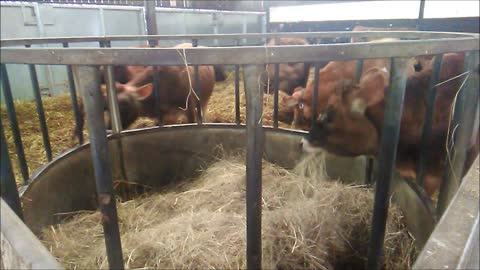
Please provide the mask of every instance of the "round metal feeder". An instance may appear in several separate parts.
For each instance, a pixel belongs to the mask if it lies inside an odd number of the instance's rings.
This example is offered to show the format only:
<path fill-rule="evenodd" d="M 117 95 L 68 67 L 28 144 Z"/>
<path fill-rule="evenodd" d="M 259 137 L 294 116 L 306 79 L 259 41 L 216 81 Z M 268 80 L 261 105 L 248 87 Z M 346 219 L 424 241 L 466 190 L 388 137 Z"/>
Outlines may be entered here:
<path fill-rule="evenodd" d="M 199 169 L 211 164 L 220 153 L 237 153 L 245 149 L 246 137 L 246 130 L 242 127 L 227 125 L 185 125 L 129 131 L 123 133 L 118 137 L 109 136 L 109 149 L 111 154 L 113 179 L 122 178 L 122 174 L 130 181 L 157 188 L 186 179 L 194 177 L 199 174 Z M 89 143 L 60 156 L 33 175 L 32 180 L 21 196 L 24 209 L 25 223 L 37 234 L 46 226 L 56 224 L 66 216 L 61 214 L 84 210 L 94 210 L 97 206 L 95 184 Z M 395 175 L 392 188 L 395 200 L 405 214 L 409 230 L 416 239 L 419 247 L 423 246 L 434 226 L 433 210 L 430 202 L 412 182 Z M 266 160 L 288 169 L 293 168 L 304 154 L 299 146 L 302 133 L 265 128 L 266 138 L 264 156 Z M 347 158 L 326 154 L 326 173 L 333 179 L 339 179 L 343 182 L 365 184 L 365 167 L 367 162 L 365 157 Z"/>

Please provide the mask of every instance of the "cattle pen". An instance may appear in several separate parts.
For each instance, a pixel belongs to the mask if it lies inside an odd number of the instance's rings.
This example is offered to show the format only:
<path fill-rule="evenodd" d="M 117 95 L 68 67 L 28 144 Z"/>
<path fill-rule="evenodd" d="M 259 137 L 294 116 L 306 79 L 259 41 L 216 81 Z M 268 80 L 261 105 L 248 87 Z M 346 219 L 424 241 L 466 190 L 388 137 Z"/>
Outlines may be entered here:
<path fill-rule="evenodd" d="M 448 268 L 461 269 L 478 264 L 478 188 L 477 163 L 473 164 L 466 175 L 460 180 L 466 158 L 469 139 L 478 137 L 479 79 L 479 34 L 419 31 L 382 31 L 340 32 L 296 32 L 194 35 L 143 35 L 49 38 L 1 39 L 1 74 L 2 88 L 22 184 L 18 190 L 5 135 L 5 123 L 0 121 L 1 143 L 2 249 L 2 264 L 6 269 L 23 266 L 27 268 L 62 268 L 34 236 L 44 228 L 62 222 L 61 213 L 100 209 L 109 269 L 123 269 L 125 264 L 120 237 L 113 179 L 135 180 L 146 186 L 162 187 L 192 176 L 198 168 L 213 161 L 218 146 L 227 151 L 245 150 L 246 269 L 262 268 L 262 158 L 286 168 L 292 168 L 304 155 L 299 145 L 305 131 L 283 128 L 279 125 L 279 64 L 305 62 L 313 64 L 315 85 L 323 80 L 319 74 L 322 64 L 328 61 L 358 60 L 357 73 L 361 70 L 364 59 L 387 58 L 391 60 L 390 81 L 380 141 L 380 150 L 373 164 L 365 156 L 345 159 L 333 157 L 325 165 L 333 176 L 344 177 L 345 173 L 332 171 L 356 170 L 358 184 L 376 185 L 366 269 L 379 269 L 381 265 L 390 196 L 395 192 L 395 201 L 404 212 L 409 233 L 413 234 L 420 252 L 412 269 Z M 154 127 L 126 130 L 122 126 L 114 78 L 114 66 L 137 66 L 152 66 L 156 69 L 166 66 L 192 66 L 194 72 L 190 76 L 193 91 L 198 91 L 199 80 L 198 71 L 201 65 L 222 65 L 232 67 L 234 79 L 234 123 L 203 122 L 199 99 L 195 104 L 197 113 L 194 124 L 162 125 L 161 120 Z M 447 166 L 436 204 L 423 190 L 422 170 L 426 161 L 421 157 L 418 163 L 418 177 L 414 181 L 401 177 L 394 172 L 407 77 L 405 68 L 408 58 L 424 55 L 435 55 L 430 81 L 422 143 L 426 144 L 430 135 L 436 87 L 441 83 L 439 76 L 442 56 L 448 53 L 466 53 L 462 76 L 468 75 L 456 97 L 451 125 L 456 129 L 448 138 L 451 166 Z M 52 153 L 36 68 L 43 65 L 62 66 L 66 68 L 78 143 L 75 147 L 55 157 Z M 10 83 L 7 64 L 27 65 L 31 81 L 47 163 L 32 174 L 29 173 Z M 264 90 L 259 79 L 265 71 L 265 65 L 274 65 L 272 126 L 264 126 Z M 315 41 L 308 45 L 278 45 L 270 46 L 250 44 L 248 40 L 278 40 L 285 37 L 299 37 Z M 325 38 L 399 38 L 393 42 L 323 44 Z M 104 104 L 102 99 L 100 67 L 104 70 L 112 129 L 107 131 L 104 120 Z M 158 41 L 191 41 L 192 48 L 157 48 Z M 135 41 L 148 44 L 149 48 L 113 47 L 112 42 Z M 88 129 L 88 141 L 83 137 L 79 97 L 83 102 Z M 235 45 L 220 47 L 198 47 L 213 40 L 233 40 Z M 155 72 L 153 78 L 154 101 L 157 105 L 161 103 L 159 89 L 160 79 Z M 246 122 L 242 124 L 240 96 L 243 90 L 246 98 Z M 317 115 L 319 87 L 315 86 L 313 97 L 313 115 Z M 97 48 L 83 48 L 78 43 L 96 44 Z M 454 226 L 460 233 L 452 232 Z"/>

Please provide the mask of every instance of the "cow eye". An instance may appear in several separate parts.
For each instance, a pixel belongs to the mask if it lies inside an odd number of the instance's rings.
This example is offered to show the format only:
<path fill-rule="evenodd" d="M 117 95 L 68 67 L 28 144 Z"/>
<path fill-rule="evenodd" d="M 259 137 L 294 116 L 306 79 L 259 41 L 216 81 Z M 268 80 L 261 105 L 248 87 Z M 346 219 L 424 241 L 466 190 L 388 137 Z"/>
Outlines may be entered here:
<path fill-rule="evenodd" d="M 304 103 L 303 102 L 299 102 L 298 107 L 300 108 L 298 109 L 303 109 L 304 107 Z"/>

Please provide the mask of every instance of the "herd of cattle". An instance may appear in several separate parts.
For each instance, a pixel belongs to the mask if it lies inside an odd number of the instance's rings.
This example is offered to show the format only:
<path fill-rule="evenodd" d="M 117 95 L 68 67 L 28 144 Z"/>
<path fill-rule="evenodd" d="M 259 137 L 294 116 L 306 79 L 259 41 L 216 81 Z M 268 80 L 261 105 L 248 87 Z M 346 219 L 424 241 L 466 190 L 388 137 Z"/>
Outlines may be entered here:
<path fill-rule="evenodd" d="M 356 82 L 356 60 L 348 61 L 330 61 L 319 70 L 317 109 L 318 113 L 313 115 L 313 104 L 314 80 L 308 80 L 310 69 L 313 63 L 287 63 L 279 65 L 279 90 L 285 93 L 280 106 L 293 115 L 293 124 L 295 128 L 308 130 L 312 119 L 315 123 L 302 143 L 305 151 L 311 151 L 321 148 L 338 155 L 347 156 L 369 155 L 374 156 L 378 153 L 381 128 L 385 111 L 385 93 L 388 89 L 390 72 L 390 58 L 384 59 L 364 59 L 360 80 Z M 159 78 L 160 107 L 156 109 L 153 87 L 153 76 L 155 69 L 149 66 L 116 66 L 114 69 L 116 89 L 123 129 L 127 128 L 140 116 L 156 118 L 156 112 L 160 112 L 162 124 L 179 124 L 196 122 L 196 97 L 193 91 L 193 67 L 179 66 L 157 67 Z M 396 170 L 405 177 L 416 177 L 416 165 L 419 158 L 422 133 L 425 119 L 426 101 L 434 57 L 426 55 L 410 59 L 406 71 L 408 75 L 396 162 Z M 428 143 L 425 171 L 425 190 L 431 195 L 439 189 L 445 165 L 446 149 L 445 145 L 449 128 L 452 106 L 457 93 L 466 76 L 461 76 L 464 64 L 464 53 L 450 53 L 443 55 L 440 74 L 440 81 L 445 83 L 438 85 L 432 125 L 432 135 Z M 224 67 L 204 65 L 198 68 L 199 76 L 198 98 L 200 99 L 203 121 L 207 120 L 207 106 L 216 82 L 225 80 Z M 478 154 L 479 148 L 478 115 L 477 115 L 473 134 L 470 139 L 465 167 L 469 168 Z M 266 65 L 266 71 L 261 78 L 266 93 L 270 94 L 274 78 L 274 65 Z M 308 40 L 301 38 L 280 38 L 278 44 L 283 45 L 308 45 Z M 108 109 L 105 83 L 101 87 L 105 103 L 105 125 L 110 128 L 110 116 Z M 383 30 L 387 29 L 357 27 L 352 31 Z M 396 39 L 371 39 L 362 41 L 371 42 L 389 42 Z M 178 48 L 193 47 L 189 42 L 174 46 Z M 267 46 L 275 46 L 275 39 L 268 41 Z M 350 42 L 358 42 L 353 37 Z M 478 69 L 473 73 L 478 76 Z"/>

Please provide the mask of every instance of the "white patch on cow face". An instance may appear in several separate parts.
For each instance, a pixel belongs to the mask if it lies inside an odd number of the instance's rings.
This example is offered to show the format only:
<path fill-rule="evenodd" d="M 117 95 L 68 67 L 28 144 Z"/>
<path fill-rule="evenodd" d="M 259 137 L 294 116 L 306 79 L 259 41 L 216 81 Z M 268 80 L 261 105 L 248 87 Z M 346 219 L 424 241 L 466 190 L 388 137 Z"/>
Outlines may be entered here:
<path fill-rule="evenodd" d="M 357 98 L 353 100 L 351 106 L 351 112 L 355 112 L 357 113 L 364 114 L 366 110 L 366 106 L 367 108 L 365 101 L 359 98 Z"/>
<path fill-rule="evenodd" d="M 383 72 L 388 73 L 388 71 L 386 67 L 384 67 L 380 70 Z"/>
<path fill-rule="evenodd" d="M 322 152 L 322 149 L 318 147 L 316 147 L 311 144 L 304 138 L 302 138 L 301 142 L 303 151 L 307 152 L 308 153 L 317 153 Z"/>

